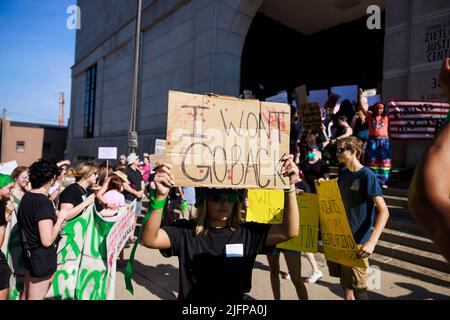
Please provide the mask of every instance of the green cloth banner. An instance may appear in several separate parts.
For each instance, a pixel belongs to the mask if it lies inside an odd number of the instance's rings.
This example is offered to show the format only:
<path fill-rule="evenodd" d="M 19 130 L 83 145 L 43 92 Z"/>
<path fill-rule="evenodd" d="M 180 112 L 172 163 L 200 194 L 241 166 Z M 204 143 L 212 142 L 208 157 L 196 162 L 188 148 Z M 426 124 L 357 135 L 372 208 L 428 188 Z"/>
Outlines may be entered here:
<path fill-rule="evenodd" d="M 46 299 L 67 300 L 97 300 L 114 299 L 115 289 L 115 279 L 116 265 L 115 261 L 108 269 L 108 256 L 113 256 L 115 260 L 130 235 L 129 231 L 121 240 L 121 243 L 116 246 L 114 252 L 108 254 L 107 245 L 107 238 L 116 221 L 122 221 L 126 219 L 128 224 L 135 217 L 129 214 L 136 206 L 135 202 L 128 206 L 121 207 L 117 216 L 110 218 L 103 218 L 95 209 L 95 205 L 88 206 L 80 215 L 66 223 L 63 229 L 62 238 L 58 244 L 57 255 L 58 267 L 46 298 Z M 13 272 L 10 281 L 9 300 L 18 300 L 23 287 L 24 266 L 22 256 L 22 251 L 16 214 L 14 213 L 11 221 L 8 225 L 6 238 L 8 245 L 5 251 L 10 267 Z"/>

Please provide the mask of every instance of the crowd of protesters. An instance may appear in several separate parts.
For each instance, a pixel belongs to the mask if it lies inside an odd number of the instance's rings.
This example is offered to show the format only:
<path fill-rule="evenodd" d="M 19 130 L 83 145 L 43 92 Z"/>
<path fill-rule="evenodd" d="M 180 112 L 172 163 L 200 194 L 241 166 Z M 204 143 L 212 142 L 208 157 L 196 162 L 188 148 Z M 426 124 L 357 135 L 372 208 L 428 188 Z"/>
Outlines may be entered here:
<path fill-rule="evenodd" d="M 382 187 L 387 187 L 390 177 L 391 155 L 387 109 L 381 102 L 368 109 L 360 92 L 358 105 L 344 99 L 337 113 L 328 108 L 320 127 L 304 130 L 300 113 L 294 108 L 291 127 L 290 154 L 283 157 L 282 175 L 289 178 L 289 189 L 285 190 L 284 214 L 282 224 L 270 225 L 245 221 L 244 216 L 248 203 L 246 190 L 176 187 L 170 164 L 160 164 L 152 169 L 149 155 L 144 153 L 142 159 L 135 153 L 120 156 L 114 168 L 85 161 L 70 169 L 70 161 L 37 160 L 30 167 L 18 166 L 10 175 L 0 174 L 0 248 L 4 242 L 7 224 L 15 214 L 19 225 L 21 245 L 24 251 L 25 277 L 21 299 L 44 299 L 57 269 L 57 246 L 65 223 L 77 217 L 89 206 L 94 204 L 97 212 L 106 219 L 114 219 L 119 208 L 136 200 L 136 220 L 143 213 L 142 201 L 149 199 L 149 213 L 142 228 L 142 245 L 160 250 L 165 257 L 178 256 L 180 285 L 178 299 L 183 300 L 205 301 L 242 300 L 251 288 L 252 271 L 257 254 L 267 254 L 274 299 L 281 299 L 279 255 L 283 253 L 289 271 L 283 276 L 292 280 L 299 299 L 309 299 L 304 282 L 315 283 L 323 276 L 312 253 L 304 253 L 312 267 L 312 273 L 303 281 L 301 275 L 301 253 L 284 249 L 276 249 L 275 245 L 297 236 L 299 232 L 299 219 L 296 194 L 317 192 L 316 185 L 330 178 L 330 165 L 338 164 L 338 184 L 353 237 L 360 247 L 358 256 L 368 264 L 368 257 L 372 254 L 389 217 L 389 212 L 382 195 Z M 327 261 L 330 276 L 339 278 L 345 299 L 367 299 L 367 268 L 350 267 Z M 4 253 L 0 251 L 0 300 L 7 299 L 11 273 Z M 450 61 L 445 60 L 441 80 L 450 97 Z M 415 190 L 411 200 L 418 208 L 431 198 L 425 192 L 419 193 L 428 199 L 419 199 Z M 425 171 L 415 176 L 416 190 L 420 188 L 416 181 L 429 181 Z M 442 192 L 442 208 L 448 208 L 448 188 Z M 437 141 L 444 146 L 448 145 L 448 134 L 443 134 Z M 438 215 L 448 218 L 448 211 L 437 208 Z M 436 242 L 448 250 L 447 242 L 436 237 Z M 414 209 L 414 214 L 421 220 L 420 212 Z M 434 228 L 428 224 L 428 231 L 433 234 Z M 137 241 L 133 234 L 129 243 Z M 124 260 L 122 251 L 118 261 Z"/>

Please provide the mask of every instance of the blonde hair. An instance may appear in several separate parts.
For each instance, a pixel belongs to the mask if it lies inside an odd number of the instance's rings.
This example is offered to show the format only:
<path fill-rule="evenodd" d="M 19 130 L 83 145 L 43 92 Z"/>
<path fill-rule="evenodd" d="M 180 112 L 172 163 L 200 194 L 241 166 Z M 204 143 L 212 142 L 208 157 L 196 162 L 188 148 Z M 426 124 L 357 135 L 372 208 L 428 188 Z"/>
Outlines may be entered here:
<path fill-rule="evenodd" d="M 208 226 L 206 216 L 207 218 L 207 201 L 204 197 L 200 202 L 197 208 L 197 217 L 193 220 L 196 221 L 195 234 L 198 235 L 202 233 L 206 233 L 208 230 Z M 242 222 L 241 211 L 241 203 L 239 200 L 234 204 L 232 213 L 230 217 L 227 222 L 228 227 L 234 232 Z"/>
<path fill-rule="evenodd" d="M 93 174 L 98 170 L 97 165 L 93 162 L 83 162 L 78 165 L 74 170 L 73 174 L 77 182 L 83 179 L 83 178 L 87 178 Z"/>

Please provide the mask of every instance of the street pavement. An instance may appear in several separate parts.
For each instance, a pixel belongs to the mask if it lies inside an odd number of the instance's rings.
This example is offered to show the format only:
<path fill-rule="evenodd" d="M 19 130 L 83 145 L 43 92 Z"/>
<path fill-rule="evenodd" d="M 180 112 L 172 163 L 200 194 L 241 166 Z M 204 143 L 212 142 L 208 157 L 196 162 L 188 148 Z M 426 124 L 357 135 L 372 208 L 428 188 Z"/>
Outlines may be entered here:
<path fill-rule="evenodd" d="M 176 257 L 166 258 L 161 255 L 158 250 L 150 249 L 138 245 L 133 276 L 134 296 L 125 289 L 124 274 L 124 269 L 118 269 L 116 280 L 116 300 L 175 300 L 178 293 L 178 261 Z M 424 300 L 431 299 L 435 300 L 450 299 L 450 288 L 436 285 L 401 275 L 381 270 L 378 284 L 376 276 L 370 281 L 374 287 L 369 293 L 370 299 L 376 300 L 397 299 L 406 300 L 417 299 Z M 315 284 L 306 284 L 310 300 L 342 300 L 342 294 L 338 279 L 330 277 L 323 254 L 319 253 L 316 258 L 324 277 Z M 253 272 L 252 287 L 249 297 L 258 300 L 273 300 L 273 295 L 271 290 L 269 269 L 266 256 L 260 255 L 256 260 Z M 280 279 L 281 285 L 281 300 L 297 300 L 297 295 L 291 280 Z M 302 276 L 305 277 L 311 272 L 311 268 L 306 258 L 302 255 Z M 280 270 L 287 272 L 284 257 L 280 256 Z M 125 258 L 128 259 L 132 247 L 125 249 Z"/>

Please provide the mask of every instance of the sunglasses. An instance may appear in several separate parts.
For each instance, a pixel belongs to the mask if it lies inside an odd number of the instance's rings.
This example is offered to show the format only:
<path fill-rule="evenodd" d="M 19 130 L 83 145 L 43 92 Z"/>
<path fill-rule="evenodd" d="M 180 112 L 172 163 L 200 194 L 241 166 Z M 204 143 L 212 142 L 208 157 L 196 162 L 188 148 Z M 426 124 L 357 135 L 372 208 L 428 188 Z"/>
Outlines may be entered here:
<path fill-rule="evenodd" d="M 351 150 L 351 148 L 337 148 L 337 153 L 339 153 L 339 154 L 344 152 L 347 151 Z"/>
<path fill-rule="evenodd" d="M 211 196 L 210 195 L 209 199 L 217 203 L 223 202 L 227 202 L 233 204 L 235 204 L 238 200 L 238 196 L 234 194 L 216 194 Z"/>

